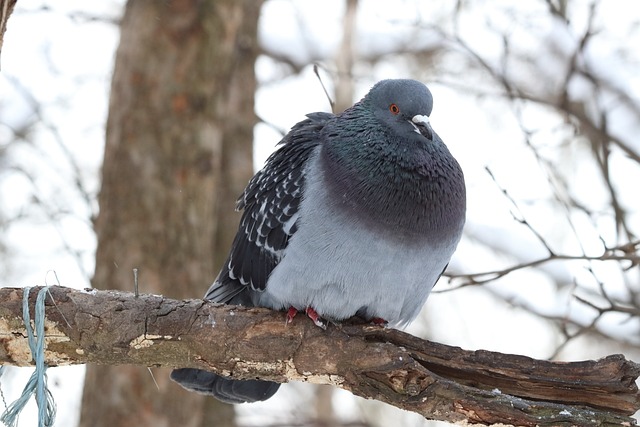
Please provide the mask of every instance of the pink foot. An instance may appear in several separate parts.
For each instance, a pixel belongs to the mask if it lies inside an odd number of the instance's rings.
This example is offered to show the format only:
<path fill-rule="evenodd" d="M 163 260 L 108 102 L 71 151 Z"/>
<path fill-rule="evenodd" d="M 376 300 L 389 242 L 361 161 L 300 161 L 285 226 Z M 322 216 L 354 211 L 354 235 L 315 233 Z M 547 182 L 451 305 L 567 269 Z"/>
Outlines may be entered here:
<path fill-rule="evenodd" d="M 313 321 L 315 325 L 325 330 L 327 327 L 326 321 L 311 307 L 307 307 L 305 310 L 306 315 Z M 293 319 L 297 314 L 299 310 L 292 306 L 287 310 L 285 325 L 292 323 Z"/>
<path fill-rule="evenodd" d="M 327 327 L 325 320 L 321 318 L 317 312 L 311 307 L 307 307 L 305 311 L 308 317 L 313 321 L 315 325 L 323 329 L 326 329 Z"/>
<path fill-rule="evenodd" d="M 378 317 L 374 317 L 369 321 L 373 324 L 379 326 L 386 326 L 388 322 L 387 321 L 383 319 Z"/>
<path fill-rule="evenodd" d="M 297 309 L 292 306 L 288 309 L 288 311 L 287 312 L 285 324 L 286 325 L 292 322 L 295 316 L 297 315 L 298 311 Z"/>

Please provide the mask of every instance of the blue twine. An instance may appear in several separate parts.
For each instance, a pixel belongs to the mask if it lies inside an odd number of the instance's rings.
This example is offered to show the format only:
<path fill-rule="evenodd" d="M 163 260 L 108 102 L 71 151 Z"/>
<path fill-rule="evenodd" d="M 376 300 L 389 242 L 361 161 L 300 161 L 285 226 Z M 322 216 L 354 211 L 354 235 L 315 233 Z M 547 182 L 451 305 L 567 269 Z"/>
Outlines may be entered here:
<path fill-rule="evenodd" d="M 30 398 L 35 392 L 38 411 L 38 427 L 52 427 L 55 419 L 56 407 L 51 393 L 47 386 L 47 380 L 44 350 L 45 339 L 44 332 L 44 324 L 45 314 L 44 301 L 49 290 L 48 286 L 42 288 L 38 293 L 35 306 L 35 337 L 31 324 L 28 301 L 30 288 L 25 288 L 23 292 L 23 318 L 28 337 L 28 342 L 36 367 L 33 373 L 24 388 L 21 396 L 8 407 L 0 418 L 8 427 L 16 427 L 19 415 Z"/>

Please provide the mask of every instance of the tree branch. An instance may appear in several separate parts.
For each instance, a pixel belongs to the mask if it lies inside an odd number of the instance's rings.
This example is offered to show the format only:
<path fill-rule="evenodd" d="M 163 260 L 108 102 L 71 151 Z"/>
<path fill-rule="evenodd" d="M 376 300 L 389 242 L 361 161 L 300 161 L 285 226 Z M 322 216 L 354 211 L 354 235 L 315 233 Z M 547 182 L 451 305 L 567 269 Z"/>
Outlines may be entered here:
<path fill-rule="evenodd" d="M 504 423 L 525 426 L 629 426 L 637 424 L 630 416 L 640 407 L 640 396 L 635 381 L 640 374 L 640 366 L 617 354 L 600 360 L 567 363 L 536 360 L 527 357 L 483 351 L 470 351 L 422 340 L 397 330 L 348 323 L 323 330 L 302 318 L 285 327 L 284 314 L 264 309 L 220 305 L 198 300 L 174 300 L 152 295 L 133 296 L 129 293 L 51 287 L 46 303 L 47 362 L 51 366 L 84 363 L 202 368 L 238 378 L 258 378 L 281 382 L 293 380 L 335 385 L 362 397 L 379 400 L 404 409 L 420 413 L 427 418 L 453 422 L 460 421 L 483 424 Z M 22 366 L 32 365 L 22 318 L 22 288 L 1 288 L 0 293 L 0 363 Z M 30 303 L 32 311 L 37 292 L 31 292 Z"/>
<path fill-rule="evenodd" d="M 6 30 L 7 26 L 7 22 L 9 17 L 13 11 L 14 7 L 18 0 L 0 0 L 0 51 L 1 51 L 4 39 L 4 34 Z"/>

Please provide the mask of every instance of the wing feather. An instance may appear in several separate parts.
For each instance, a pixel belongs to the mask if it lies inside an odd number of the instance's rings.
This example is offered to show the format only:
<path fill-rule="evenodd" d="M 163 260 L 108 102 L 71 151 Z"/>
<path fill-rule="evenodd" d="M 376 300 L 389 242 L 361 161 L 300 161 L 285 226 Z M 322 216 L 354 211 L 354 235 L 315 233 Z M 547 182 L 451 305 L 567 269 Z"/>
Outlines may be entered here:
<path fill-rule="evenodd" d="M 237 202 L 236 208 L 243 211 L 239 227 L 227 260 L 216 280 L 205 294 L 205 298 L 217 302 L 236 304 L 251 305 L 250 293 L 264 290 L 270 274 L 282 257 L 289 240 L 297 229 L 298 211 L 304 190 L 305 176 L 305 167 L 313 149 L 321 143 L 320 132 L 326 123 L 334 116 L 328 113 L 309 114 L 307 119 L 295 125 L 280 143 L 281 147 L 269 157 L 264 168 L 253 177 Z"/>

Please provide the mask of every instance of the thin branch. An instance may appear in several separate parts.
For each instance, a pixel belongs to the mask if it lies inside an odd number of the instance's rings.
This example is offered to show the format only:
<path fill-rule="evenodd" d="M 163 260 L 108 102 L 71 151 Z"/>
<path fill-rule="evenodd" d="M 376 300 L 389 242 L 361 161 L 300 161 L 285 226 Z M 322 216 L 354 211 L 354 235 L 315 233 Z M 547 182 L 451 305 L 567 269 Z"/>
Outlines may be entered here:
<path fill-rule="evenodd" d="M 0 0 L 0 51 L 1 51 L 4 39 L 4 35 L 6 30 L 9 17 L 13 11 L 14 7 L 18 0 Z"/>
<path fill-rule="evenodd" d="M 511 213 L 514 220 L 528 228 L 545 248 L 549 254 L 549 256 L 555 256 L 555 252 L 551 248 L 546 240 L 528 221 L 517 203 L 504 187 L 501 186 L 498 182 L 490 168 L 488 166 L 484 169 L 490 176 L 493 181 L 502 193 L 509 201 L 516 210 L 518 214 L 517 216 L 512 210 Z"/>
<path fill-rule="evenodd" d="M 634 241 L 617 247 L 605 249 L 602 254 L 593 256 L 589 255 L 551 254 L 550 255 L 530 261 L 517 264 L 503 269 L 499 269 L 476 273 L 462 274 L 454 274 L 446 275 L 452 280 L 460 280 L 464 282 L 447 289 L 438 292 L 448 292 L 468 286 L 484 284 L 495 280 L 515 271 L 539 266 L 548 262 L 561 260 L 606 261 L 613 261 L 620 262 L 629 261 L 632 266 L 640 264 L 640 253 L 637 252 L 640 247 L 640 241 Z M 637 250 L 631 253 L 628 248 L 630 244 Z"/>

